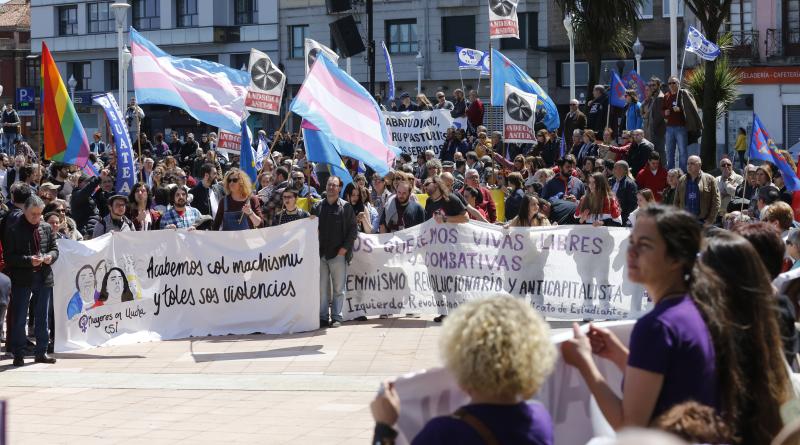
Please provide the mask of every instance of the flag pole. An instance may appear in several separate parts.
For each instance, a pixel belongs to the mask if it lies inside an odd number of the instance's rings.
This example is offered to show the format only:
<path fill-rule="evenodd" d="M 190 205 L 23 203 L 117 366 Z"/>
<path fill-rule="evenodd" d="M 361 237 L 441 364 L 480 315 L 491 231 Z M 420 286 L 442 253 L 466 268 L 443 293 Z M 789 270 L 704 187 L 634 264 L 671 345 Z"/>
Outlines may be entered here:
<path fill-rule="evenodd" d="M 459 74 L 461 83 L 461 87 L 462 91 L 465 89 L 463 79 L 462 71 L 459 67 Z"/>
<path fill-rule="evenodd" d="M 277 132 L 281 133 L 288 119 L 292 113 L 291 111 L 287 111 L 287 113 L 284 118 Z M 278 139 L 273 137 L 273 140 L 271 144 L 269 152 L 271 158 L 273 151 L 273 149 Z"/>
<path fill-rule="evenodd" d="M 481 73 L 479 70 L 479 75 L 477 85 L 477 92 L 479 98 L 480 96 L 480 89 L 481 77 Z"/>
<path fill-rule="evenodd" d="M 144 183 L 143 172 L 144 161 L 142 156 L 141 143 L 141 121 L 137 112 L 134 109 L 134 113 L 136 114 L 138 134 L 137 135 L 138 152 L 140 165 L 139 170 L 140 182 Z M 137 106 L 138 108 L 138 103 Z"/>

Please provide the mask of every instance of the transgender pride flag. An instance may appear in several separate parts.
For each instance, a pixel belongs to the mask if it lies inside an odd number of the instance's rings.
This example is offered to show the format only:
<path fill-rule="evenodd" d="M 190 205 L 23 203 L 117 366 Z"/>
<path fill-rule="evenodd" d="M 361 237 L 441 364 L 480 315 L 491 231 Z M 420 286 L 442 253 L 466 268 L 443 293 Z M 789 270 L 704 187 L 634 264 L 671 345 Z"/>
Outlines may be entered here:
<path fill-rule="evenodd" d="M 380 175 L 385 176 L 391 170 L 396 156 L 400 154 L 400 149 L 391 145 L 391 138 L 379 107 L 370 94 L 357 82 L 340 69 L 325 56 L 318 58 L 290 106 L 290 111 L 301 116 L 319 130 L 342 156 L 346 156 L 362 161 Z"/>
<path fill-rule="evenodd" d="M 141 104 L 160 104 L 173 106 L 184 110 L 196 119 L 232 133 L 239 133 L 241 129 L 241 122 L 245 107 L 245 98 L 250 81 L 249 73 L 212 62 L 196 59 L 172 57 L 143 37 L 134 29 L 130 27 L 130 34 L 134 85 L 137 102 Z"/>

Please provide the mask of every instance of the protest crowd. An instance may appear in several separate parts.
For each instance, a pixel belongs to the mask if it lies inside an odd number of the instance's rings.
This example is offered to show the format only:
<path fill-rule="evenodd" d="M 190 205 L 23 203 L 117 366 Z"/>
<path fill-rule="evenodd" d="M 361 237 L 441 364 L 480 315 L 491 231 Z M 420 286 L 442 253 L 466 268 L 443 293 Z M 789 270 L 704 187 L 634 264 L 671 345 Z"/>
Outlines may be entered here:
<path fill-rule="evenodd" d="M 475 93 L 456 90 L 453 99 L 437 92 L 435 102 L 420 94 L 414 103 L 406 93 L 388 108 L 400 111 L 447 109 L 454 118 L 467 117 L 468 127 L 448 130 L 441 152 L 399 156 L 391 173 L 381 176 L 355 159 L 343 159 L 349 177 L 334 176 L 328 166 L 308 161 L 301 132 L 260 132 L 253 145 L 270 147 L 254 181 L 237 167 L 239 159 L 218 147 L 216 134 L 144 134 L 139 126 L 145 112 L 132 100 L 125 113 L 136 160 L 136 185 L 126 194 L 118 193 L 114 183 L 120 172 L 114 144 L 96 132 L 90 147 L 94 177 L 72 165 L 48 161 L 5 123 L 20 122 L 11 106 L 1 114 L 5 130 L 0 163 L 2 254 L 0 282 L 0 319 L 4 319 L 3 349 L 18 367 L 31 352 L 37 363 L 53 363 L 53 263 L 58 260 L 57 239 L 90 240 L 111 232 L 162 230 L 245 230 L 281 225 L 307 217 L 319 218 L 320 326 L 334 328 L 341 325 L 346 271 L 358 233 L 392 233 L 432 220 L 450 225 L 478 221 L 515 228 L 581 224 L 632 228 L 627 267 L 629 279 L 644 286 L 655 308 L 637 322 L 628 347 L 604 328 L 575 329 L 575 337 L 560 348 L 565 362 L 579 370 L 612 428 L 647 427 L 672 433 L 691 443 L 768 444 L 783 427 L 779 408 L 795 396 L 791 379 L 800 347 L 795 327 L 800 281 L 788 279 L 780 290 L 770 282 L 800 265 L 800 235 L 781 170 L 766 162 L 748 163 L 737 148 L 709 167 L 691 150 L 701 129 L 694 99 L 671 78 L 665 91 L 659 78 L 649 80 L 649 96 L 640 99 L 629 89 L 623 129 L 619 135 L 605 125 L 609 94 L 599 85 L 584 110 L 573 100 L 560 129 L 547 129 L 538 119 L 535 144 L 506 144 L 500 132 L 489 132 L 483 121 L 484 105 Z M 501 297 L 467 303 L 445 320 L 442 350 L 446 365 L 473 401 L 450 417 L 431 420 L 412 443 L 552 443 L 552 419 L 540 405 L 527 403 L 551 371 L 556 354 L 542 317 L 522 301 Z M 399 402 L 389 382 L 372 407 L 376 423 L 376 443 L 393 443 Z M 609 360 L 626 375 L 620 398 L 597 371 L 595 356 Z M 625 433 L 646 435 L 658 433 L 642 430 Z"/>

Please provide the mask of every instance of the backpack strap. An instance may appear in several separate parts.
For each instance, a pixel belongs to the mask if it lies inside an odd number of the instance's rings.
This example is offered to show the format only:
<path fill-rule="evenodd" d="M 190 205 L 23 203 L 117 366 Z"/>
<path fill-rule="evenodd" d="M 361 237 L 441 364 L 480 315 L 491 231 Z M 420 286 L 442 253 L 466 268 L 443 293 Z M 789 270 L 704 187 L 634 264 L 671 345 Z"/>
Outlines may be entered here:
<path fill-rule="evenodd" d="M 476 431 L 481 438 L 485 445 L 499 445 L 499 443 L 494 435 L 488 427 L 479 419 L 475 416 L 469 413 L 462 407 L 454 412 L 451 417 L 455 418 L 464 422 Z"/>

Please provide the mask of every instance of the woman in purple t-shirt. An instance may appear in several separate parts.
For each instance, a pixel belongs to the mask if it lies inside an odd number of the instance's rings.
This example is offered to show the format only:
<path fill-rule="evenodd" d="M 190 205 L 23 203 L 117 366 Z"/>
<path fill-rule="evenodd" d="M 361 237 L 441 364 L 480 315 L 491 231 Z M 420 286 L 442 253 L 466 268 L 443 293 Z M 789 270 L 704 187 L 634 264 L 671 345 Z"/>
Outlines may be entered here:
<path fill-rule="evenodd" d="M 452 415 L 431 419 L 412 440 L 412 445 L 442 444 L 477 445 L 492 444 L 553 445 L 553 425 L 549 414 L 541 404 L 528 402 L 552 371 L 555 355 L 555 349 L 549 339 L 549 327 L 525 300 L 507 296 L 493 298 L 474 300 L 459 306 L 445 321 L 440 344 L 445 365 L 455 378 L 458 384 L 471 398 L 471 403 L 460 408 Z M 384 393 L 372 401 L 371 408 L 376 421 L 375 438 L 372 443 L 393 444 L 397 433 L 392 427 L 398 419 L 399 399 L 392 385 L 387 384 Z"/>
<path fill-rule="evenodd" d="M 714 344 L 701 314 L 688 292 L 691 273 L 702 241 L 701 228 L 694 217 L 685 212 L 667 206 L 653 205 L 639 213 L 629 241 L 627 260 L 628 279 L 644 286 L 654 303 L 654 309 L 638 320 L 631 334 L 630 349 L 626 348 L 617 337 L 607 330 L 591 326 L 587 336 L 574 324 L 575 338 L 563 343 L 561 349 L 565 362 L 577 368 L 581 373 L 605 417 L 614 429 L 630 426 L 647 426 L 655 418 L 675 405 L 690 400 L 717 408 L 717 379 Z M 597 369 L 592 353 L 612 361 L 624 374 L 623 395 L 620 400 Z"/>

